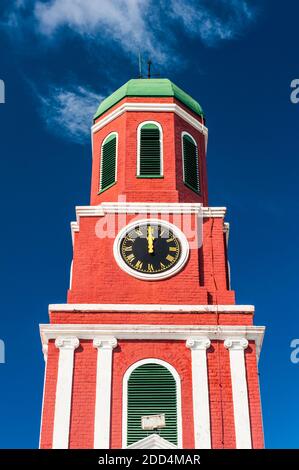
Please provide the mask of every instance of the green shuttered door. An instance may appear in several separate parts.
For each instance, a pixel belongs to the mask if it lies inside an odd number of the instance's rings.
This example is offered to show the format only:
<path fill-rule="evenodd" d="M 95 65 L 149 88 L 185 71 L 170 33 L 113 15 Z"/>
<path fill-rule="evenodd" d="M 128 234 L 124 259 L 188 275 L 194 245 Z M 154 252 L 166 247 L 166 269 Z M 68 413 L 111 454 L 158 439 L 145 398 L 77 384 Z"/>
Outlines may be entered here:
<path fill-rule="evenodd" d="M 100 189 L 102 191 L 106 189 L 115 183 L 116 163 L 116 136 L 112 135 L 106 140 L 102 148 L 101 176 Z"/>
<path fill-rule="evenodd" d="M 177 402 L 176 383 L 174 378 L 170 371 L 161 365 L 153 363 L 149 363 L 138 367 L 131 373 L 128 383 L 128 415 L 127 446 L 142 439 L 153 433 L 157 433 L 162 437 L 177 445 Z M 144 431 L 141 427 L 141 417 L 145 415 L 151 415 L 165 413 L 166 427 L 158 431 Z"/>
<path fill-rule="evenodd" d="M 152 124 L 146 124 L 141 128 L 140 135 L 140 165 L 139 176 L 150 177 L 154 177 L 161 176 L 161 155 L 160 134 L 160 130 L 156 125 Z"/>
<path fill-rule="evenodd" d="M 198 193 L 200 193 L 200 186 L 198 158 L 198 154 L 197 147 L 192 139 L 187 135 L 183 135 L 183 150 L 184 156 L 183 154 L 184 164 L 184 181 L 187 186 Z"/>

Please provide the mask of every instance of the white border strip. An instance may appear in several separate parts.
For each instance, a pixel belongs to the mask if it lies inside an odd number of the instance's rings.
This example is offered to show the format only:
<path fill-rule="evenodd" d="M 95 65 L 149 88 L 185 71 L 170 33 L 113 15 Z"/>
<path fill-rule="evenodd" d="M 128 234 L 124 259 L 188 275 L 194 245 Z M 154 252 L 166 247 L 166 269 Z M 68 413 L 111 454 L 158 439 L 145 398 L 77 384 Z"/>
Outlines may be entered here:
<path fill-rule="evenodd" d="M 202 124 L 199 120 L 194 117 L 178 105 L 174 103 L 145 103 L 143 102 L 139 103 L 127 102 L 117 107 L 107 115 L 95 123 L 91 128 L 92 135 L 98 131 L 125 112 L 173 112 L 183 119 L 196 129 L 206 136 L 208 135 L 208 128 Z"/>
<path fill-rule="evenodd" d="M 228 338 L 237 338 L 242 337 L 256 342 L 256 351 L 258 360 L 262 344 L 265 330 L 265 326 L 226 326 L 186 325 L 155 325 L 133 324 L 40 324 L 40 332 L 43 345 L 48 343 L 49 340 L 55 339 L 59 336 L 70 337 L 76 336 L 81 339 L 92 340 L 96 337 L 102 336 L 104 338 L 113 336 L 117 339 L 152 340 L 186 340 L 192 338 L 197 339 L 203 337 L 207 337 L 211 340 L 224 340 Z"/>
<path fill-rule="evenodd" d="M 70 303 L 66 304 L 49 304 L 49 312 L 71 312 L 75 313 L 88 312 L 92 313 L 103 312 L 120 312 L 133 313 L 137 312 L 156 313 L 162 312 L 167 313 L 233 313 L 231 314 L 240 313 L 254 313 L 255 309 L 254 305 L 179 305 L 157 304 L 73 304 Z"/>

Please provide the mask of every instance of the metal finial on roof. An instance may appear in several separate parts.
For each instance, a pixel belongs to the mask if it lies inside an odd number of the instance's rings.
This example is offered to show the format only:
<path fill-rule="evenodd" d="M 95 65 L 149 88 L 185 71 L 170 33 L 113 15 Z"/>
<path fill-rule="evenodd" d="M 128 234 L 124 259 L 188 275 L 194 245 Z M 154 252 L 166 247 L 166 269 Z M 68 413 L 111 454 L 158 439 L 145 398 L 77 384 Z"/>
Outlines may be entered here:
<path fill-rule="evenodd" d="M 148 77 L 146 78 L 150 79 L 151 77 L 151 68 L 152 62 L 150 58 L 147 63 L 148 65 Z"/>

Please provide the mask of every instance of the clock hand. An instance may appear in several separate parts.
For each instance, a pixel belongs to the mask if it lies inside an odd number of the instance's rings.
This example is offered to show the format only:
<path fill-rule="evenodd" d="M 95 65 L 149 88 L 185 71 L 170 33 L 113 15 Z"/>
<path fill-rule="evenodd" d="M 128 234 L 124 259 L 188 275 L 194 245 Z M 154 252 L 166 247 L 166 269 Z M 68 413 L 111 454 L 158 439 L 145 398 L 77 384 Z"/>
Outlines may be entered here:
<path fill-rule="evenodd" d="M 152 254 L 154 251 L 153 242 L 155 238 L 153 236 L 153 231 L 154 231 L 152 227 L 150 226 L 148 226 L 147 233 L 148 233 L 147 237 L 148 245 L 148 253 Z"/>

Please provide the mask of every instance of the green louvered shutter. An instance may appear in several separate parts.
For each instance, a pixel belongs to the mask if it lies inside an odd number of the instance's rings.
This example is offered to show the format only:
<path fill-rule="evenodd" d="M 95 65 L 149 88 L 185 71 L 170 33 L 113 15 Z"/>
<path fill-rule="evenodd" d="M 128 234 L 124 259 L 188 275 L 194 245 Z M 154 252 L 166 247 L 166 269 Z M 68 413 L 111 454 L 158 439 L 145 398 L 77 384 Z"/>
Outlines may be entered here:
<path fill-rule="evenodd" d="M 139 176 L 144 177 L 157 177 L 161 176 L 161 152 L 160 133 L 160 129 L 154 124 L 145 124 L 140 131 L 140 161 Z"/>
<path fill-rule="evenodd" d="M 195 192 L 200 193 L 200 186 L 199 167 L 197 146 L 196 145 L 190 136 L 184 134 L 183 139 L 183 149 L 184 171 L 184 181 L 187 186 Z"/>
<path fill-rule="evenodd" d="M 115 133 L 106 140 L 102 148 L 101 174 L 100 185 L 100 191 L 107 189 L 116 182 L 116 178 L 115 180 L 116 172 L 116 143 L 117 139 Z"/>
<path fill-rule="evenodd" d="M 149 363 L 138 367 L 132 372 L 128 381 L 128 397 L 127 438 L 127 446 L 142 439 L 153 433 L 157 433 L 162 437 L 177 445 L 178 438 L 177 421 L 177 396 L 176 383 L 174 378 L 170 371 L 161 365 L 153 363 Z M 152 415 L 165 413 L 166 428 L 156 431 L 142 430 L 141 423 L 141 417 L 145 415 Z"/>

